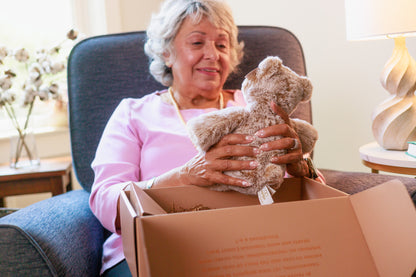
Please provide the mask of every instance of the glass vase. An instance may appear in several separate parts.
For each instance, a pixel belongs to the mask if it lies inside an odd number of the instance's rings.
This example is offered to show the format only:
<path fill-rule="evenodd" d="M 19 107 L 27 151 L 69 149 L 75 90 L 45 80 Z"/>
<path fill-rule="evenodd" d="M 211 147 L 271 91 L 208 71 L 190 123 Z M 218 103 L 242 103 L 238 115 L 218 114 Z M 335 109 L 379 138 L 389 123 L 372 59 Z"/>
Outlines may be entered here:
<path fill-rule="evenodd" d="M 14 135 L 11 136 L 10 141 L 10 167 L 15 169 L 21 168 L 34 167 L 39 166 L 40 160 L 38 155 L 36 142 L 34 133 L 32 128 L 27 128 L 23 130 L 16 130 Z"/>

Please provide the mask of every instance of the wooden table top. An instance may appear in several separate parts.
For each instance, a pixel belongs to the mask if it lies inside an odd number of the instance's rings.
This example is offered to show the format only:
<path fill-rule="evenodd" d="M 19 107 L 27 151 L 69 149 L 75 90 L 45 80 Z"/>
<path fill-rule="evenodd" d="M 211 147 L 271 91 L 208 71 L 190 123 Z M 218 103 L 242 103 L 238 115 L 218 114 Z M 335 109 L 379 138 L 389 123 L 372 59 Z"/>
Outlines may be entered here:
<path fill-rule="evenodd" d="M 10 167 L 9 163 L 0 165 L 0 181 L 9 181 L 18 179 L 29 178 L 33 178 L 45 176 L 59 176 L 71 170 L 72 166 L 72 160 L 70 156 L 65 157 L 47 158 L 40 160 L 40 166 L 21 168 L 15 169 Z"/>

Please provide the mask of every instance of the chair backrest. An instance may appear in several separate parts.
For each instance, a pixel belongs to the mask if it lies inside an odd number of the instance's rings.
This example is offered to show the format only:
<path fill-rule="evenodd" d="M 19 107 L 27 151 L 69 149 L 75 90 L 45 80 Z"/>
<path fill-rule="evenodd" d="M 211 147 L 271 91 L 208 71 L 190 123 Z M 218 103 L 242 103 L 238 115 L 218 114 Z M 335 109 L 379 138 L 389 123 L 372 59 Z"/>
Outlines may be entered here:
<path fill-rule="evenodd" d="M 148 68 L 149 62 L 143 48 L 146 37 L 145 31 L 128 33 L 113 34 L 88 38 L 77 44 L 71 52 L 68 63 L 68 83 L 70 131 L 73 163 L 76 176 L 80 184 L 85 190 L 90 191 L 95 176 L 90 166 L 105 125 L 115 108 L 124 97 L 141 97 L 156 90 L 165 89 L 149 73 Z M 300 75 L 306 75 L 304 58 L 302 48 L 296 37 L 290 31 L 277 27 L 253 26 L 239 26 L 239 39 L 245 42 L 245 55 L 238 74 L 231 75 L 224 88 L 236 89 L 240 87 L 246 73 L 257 67 L 258 63 L 268 56 L 279 56 L 285 64 Z M 299 106 L 292 116 L 304 119 L 311 122 L 311 106 L 309 102 Z"/>

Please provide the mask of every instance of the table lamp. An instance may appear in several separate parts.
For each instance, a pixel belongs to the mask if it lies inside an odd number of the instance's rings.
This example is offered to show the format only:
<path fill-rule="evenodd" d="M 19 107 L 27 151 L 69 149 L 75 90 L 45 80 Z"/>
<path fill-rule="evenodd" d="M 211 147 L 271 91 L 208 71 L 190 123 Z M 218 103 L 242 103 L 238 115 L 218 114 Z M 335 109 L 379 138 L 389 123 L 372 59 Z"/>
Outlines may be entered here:
<path fill-rule="evenodd" d="M 416 0 L 345 0 L 347 36 L 348 40 L 380 39 L 385 38 L 394 39 L 394 48 L 392 56 L 387 62 L 381 75 L 381 84 L 390 94 L 389 98 L 377 106 L 373 112 L 372 119 L 372 132 L 379 145 L 388 150 L 406 150 L 408 141 L 416 141 L 416 62 L 410 55 L 406 47 L 405 40 L 406 36 L 416 36 Z"/>

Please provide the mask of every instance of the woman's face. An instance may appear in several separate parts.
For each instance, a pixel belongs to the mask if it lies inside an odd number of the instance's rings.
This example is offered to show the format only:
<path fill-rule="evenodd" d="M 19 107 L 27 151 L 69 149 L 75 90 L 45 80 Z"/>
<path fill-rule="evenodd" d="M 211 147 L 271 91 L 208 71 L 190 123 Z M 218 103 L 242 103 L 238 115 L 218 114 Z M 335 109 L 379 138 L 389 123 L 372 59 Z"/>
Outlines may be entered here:
<path fill-rule="evenodd" d="M 230 68 L 230 42 L 228 33 L 223 30 L 214 26 L 205 18 L 198 24 L 194 25 L 188 17 L 182 24 L 173 42 L 174 53 L 167 56 L 167 62 L 171 64 L 173 76 L 173 86 L 174 90 L 184 94 L 192 95 L 197 94 L 207 98 L 213 98 L 217 97 L 217 92 L 221 90 L 229 74 Z"/>

